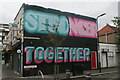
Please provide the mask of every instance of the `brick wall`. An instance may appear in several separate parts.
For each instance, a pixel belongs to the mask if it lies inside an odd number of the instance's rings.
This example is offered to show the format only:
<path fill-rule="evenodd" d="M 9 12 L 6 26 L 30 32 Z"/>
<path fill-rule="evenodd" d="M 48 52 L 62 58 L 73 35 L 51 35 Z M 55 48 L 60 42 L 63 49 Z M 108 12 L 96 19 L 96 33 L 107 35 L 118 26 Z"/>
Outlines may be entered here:
<path fill-rule="evenodd" d="M 112 34 L 107 34 L 99 36 L 99 42 L 104 43 L 117 43 L 117 37 L 116 33 L 110 33 Z"/>
<path fill-rule="evenodd" d="M 117 32 L 116 34 L 117 28 L 113 27 L 108 24 L 100 30 L 98 31 L 99 37 L 99 42 L 104 43 L 117 43 Z"/>

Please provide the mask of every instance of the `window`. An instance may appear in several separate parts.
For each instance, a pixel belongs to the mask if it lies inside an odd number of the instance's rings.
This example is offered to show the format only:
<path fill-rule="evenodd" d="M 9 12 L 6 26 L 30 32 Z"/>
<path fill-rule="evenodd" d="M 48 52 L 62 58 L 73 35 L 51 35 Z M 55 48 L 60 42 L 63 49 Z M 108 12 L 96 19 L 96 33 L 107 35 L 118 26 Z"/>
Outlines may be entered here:
<path fill-rule="evenodd" d="M 112 52 L 108 52 L 108 56 L 111 57 L 115 56 L 113 55 L 115 54 L 111 51 Z"/>

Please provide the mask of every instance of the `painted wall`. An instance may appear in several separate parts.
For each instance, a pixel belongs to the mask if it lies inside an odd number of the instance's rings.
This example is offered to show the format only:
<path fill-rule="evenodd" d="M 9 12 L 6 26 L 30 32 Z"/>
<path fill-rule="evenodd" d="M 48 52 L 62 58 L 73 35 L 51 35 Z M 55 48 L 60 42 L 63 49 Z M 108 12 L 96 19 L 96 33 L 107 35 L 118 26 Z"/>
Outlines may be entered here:
<path fill-rule="evenodd" d="M 45 34 L 54 33 L 59 35 L 68 36 L 82 37 L 97 38 L 97 27 L 95 22 L 90 21 L 77 18 L 73 17 L 69 17 L 71 16 L 67 17 L 62 15 L 58 15 L 49 13 L 42 12 L 31 10 L 26 10 L 24 16 L 25 16 L 24 23 L 25 26 L 24 27 L 25 31 L 29 33 L 41 33 Z"/>
<path fill-rule="evenodd" d="M 74 68 L 78 66 L 78 68 L 82 65 L 84 65 L 84 69 L 89 69 L 98 67 L 97 66 L 97 53 L 96 55 L 97 49 L 97 29 L 96 22 L 94 21 L 89 20 L 88 16 L 87 19 L 78 18 L 73 16 L 69 16 L 58 14 L 51 13 L 44 11 L 37 11 L 29 9 L 26 9 L 24 12 L 24 37 L 29 37 L 38 38 L 40 39 L 24 39 L 24 46 L 23 44 L 24 50 L 24 60 L 23 58 L 24 64 L 24 68 L 29 67 L 29 65 L 36 65 L 33 67 L 37 66 L 37 68 L 41 70 L 46 74 L 52 74 L 54 71 L 54 65 L 55 63 L 59 63 L 59 68 L 61 73 L 65 72 L 66 69 L 69 69 L 75 71 L 79 71 L 77 69 L 75 70 L 72 69 L 76 69 Z M 51 34 L 54 34 L 50 40 L 49 38 Z M 50 43 L 45 43 L 48 41 Z M 92 57 L 94 59 L 91 59 L 91 55 Z M 47 66 L 47 70 L 46 68 Z"/>
<path fill-rule="evenodd" d="M 33 47 L 25 47 L 26 59 L 26 64 L 30 64 L 33 60 L 32 58 L 34 55 L 34 62 L 40 64 L 38 63 L 42 63 L 44 60 L 46 63 L 50 63 L 52 62 L 56 63 L 67 62 L 77 62 L 86 61 L 90 61 L 90 53 L 91 55 L 90 51 L 91 52 L 89 48 L 76 48 L 62 47 L 52 48 L 54 47 L 49 47 L 45 49 L 42 47 L 37 47 L 35 50 L 35 47 L 31 46 Z"/>

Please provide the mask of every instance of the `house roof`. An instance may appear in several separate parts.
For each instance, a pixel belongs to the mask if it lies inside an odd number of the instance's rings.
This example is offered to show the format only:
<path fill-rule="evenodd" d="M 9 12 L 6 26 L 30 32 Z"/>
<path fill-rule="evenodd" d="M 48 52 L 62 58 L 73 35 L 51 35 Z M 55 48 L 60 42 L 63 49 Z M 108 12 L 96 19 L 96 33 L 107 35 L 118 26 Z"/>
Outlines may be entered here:
<path fill-rule="evenodd" d="M 118 32 L 118 29 L 116 27 L 110 26 L 110 28 L 111 28 L 116 32 Z"/>
<path fill-rule="evenodd" d="M 117 27 L 112 26 L 108 24 L 100 30 L 98 32 L 99 36 L 102 35 L 106 34 L 107 32 L 107 34 L 114 33 L 118 32 L 118 31 Z"/>

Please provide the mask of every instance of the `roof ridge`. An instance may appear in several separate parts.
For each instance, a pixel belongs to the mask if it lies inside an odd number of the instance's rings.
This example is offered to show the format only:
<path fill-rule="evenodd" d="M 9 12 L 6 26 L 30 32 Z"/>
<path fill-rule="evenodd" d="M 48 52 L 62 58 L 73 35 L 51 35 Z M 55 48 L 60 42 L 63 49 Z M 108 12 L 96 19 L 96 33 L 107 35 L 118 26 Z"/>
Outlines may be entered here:
<path fill-rule="evenodd" d="M 107 25 L 116 32 L 118 31 L 118 28 L 114 26 L 112 26 L 108 24 Z"/>

